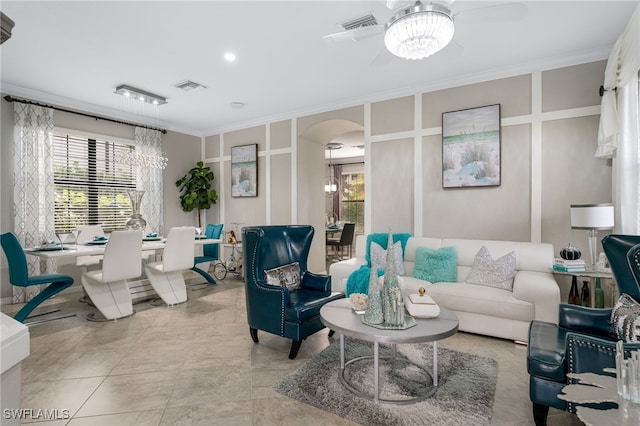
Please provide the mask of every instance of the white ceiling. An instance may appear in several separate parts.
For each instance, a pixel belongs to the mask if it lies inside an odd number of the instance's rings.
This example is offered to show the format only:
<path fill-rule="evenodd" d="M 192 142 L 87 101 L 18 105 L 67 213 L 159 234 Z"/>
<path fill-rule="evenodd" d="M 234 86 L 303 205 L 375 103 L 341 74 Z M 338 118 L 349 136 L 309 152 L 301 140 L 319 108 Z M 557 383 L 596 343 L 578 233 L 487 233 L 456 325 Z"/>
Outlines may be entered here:
<path fill-rule="evenodd" d="M 373 62 L 384 49 L 381 35 L 356 42 L 350 40 L 339 43 L 322 39 L 323 35 L 341 30 L 338 24 L 371 11 L 383 23 L 393 14 L 382 1 L 156 1 L 76 2 L 3 0 L 0 7 L 15 23 L 12 37 L 0 47 L 2 93 L 63 107 L 201 136 L 301 115 L 526 72 L 606 58 L 614 42 L 624 28 L 639 1 L 524 1 L 529 11 L 523 21 L 509 22 L 475 18 L 472 9 L 506 2 L 455 1 L 451 7 L 456 17 L 455 41 L 434 56 L 417 62 L 394 58 L 388 63 Z M 166 97 L 169 104 L 141 109 L 113 92 L 119 84 L 127 84 Z M 172 86 L 188 78 L 208 88 L 184 92 Z M 222 58 L 226 51 L 234 52 L 238 59 L 230 64 Z M 244 109 L 232 109 L 230 102 L 245 102 Z"/>

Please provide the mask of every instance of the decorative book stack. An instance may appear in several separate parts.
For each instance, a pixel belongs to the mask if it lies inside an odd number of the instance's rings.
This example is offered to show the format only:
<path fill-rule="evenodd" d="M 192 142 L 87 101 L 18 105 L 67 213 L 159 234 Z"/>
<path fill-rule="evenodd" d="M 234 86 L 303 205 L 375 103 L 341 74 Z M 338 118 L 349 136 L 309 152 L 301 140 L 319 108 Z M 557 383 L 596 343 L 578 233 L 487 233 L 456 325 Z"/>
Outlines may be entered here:
<path fill-rule="evenodd" d="M 566 272 L 586 272 L 586 265 L 583 259 L 570 260 L 559 258 L 555 258 L 554 261 L 553 268 L 555 271 Z"/>

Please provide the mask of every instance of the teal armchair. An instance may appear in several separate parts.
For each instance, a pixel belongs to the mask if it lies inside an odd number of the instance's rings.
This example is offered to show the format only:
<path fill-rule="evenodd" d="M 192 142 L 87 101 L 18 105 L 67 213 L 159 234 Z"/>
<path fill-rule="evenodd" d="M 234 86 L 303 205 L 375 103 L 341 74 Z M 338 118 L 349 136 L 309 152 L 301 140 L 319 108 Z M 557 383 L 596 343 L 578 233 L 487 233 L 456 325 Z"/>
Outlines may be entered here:
<path fill-rule="evenodd" d="M 534 320 L 530 326 L 527 359 L 527 367 L 530 378 L 530 399 L 533 404 L 533 415 L 536 426 L 546 425 L 549 407 L 575 412 L 575 405 L 558 398 L 562 388 L 573 381 L 567 377 L 567 373 L 581 373 L 590 372 L 602 375 L 603 368 L 615 368 L 616 337 L 610 323 L 611 309 L 594 309 L 581 306 L 560 304 L 559 325 Z M 640 302 L 640 236 L 630 235 L 606 235 L 602 241 L 602 246 L 611 266 L 619 294 L 625 293 Z M 630 357 L 630 351 L 640 350 L 640 343 L 624 343 L 625 358 Z"/>
<path fill-rule="evenodd" d="M 304 339 L 325 327 L 320 320 L 320 309 L 325 303 L 345 297 L 341 292 L 331 292 L 331 277 L 313 273 L 307 270 L 308 257 L 314 233 L 314 227 L 302 225 L 290 225 L 286 226 L 268 226 L 243 228 L 243 243 L 246 295 L 247 317 L 251 338 L 258 344 L 258 330 L 292 339 L 292 343 L 289 355 L 290 360 L 295 358 Z M 285 286 L 267 284 L 263 271 L 298 262 L 300 270 L 300 288 L 291 291 Z"/>

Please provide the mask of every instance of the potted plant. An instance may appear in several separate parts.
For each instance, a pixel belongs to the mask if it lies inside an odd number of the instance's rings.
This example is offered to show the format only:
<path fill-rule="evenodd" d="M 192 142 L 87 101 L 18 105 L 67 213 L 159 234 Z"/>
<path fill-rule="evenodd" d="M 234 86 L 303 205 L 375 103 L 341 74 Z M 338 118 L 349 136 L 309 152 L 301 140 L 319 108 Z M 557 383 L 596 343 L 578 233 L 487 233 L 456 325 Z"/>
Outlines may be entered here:
<path fill-rule="evenodd" d="M 181 208 L 186 212 L 190 212 L 197 208 L 198 214 L 198 226 L 202 229 L 201 216 L 201 210 L 210 208 L 212 204 L 216 204 L 218 197 L 217 192 L 211 186 L 214 176 L 209 166 L 205 167 L 203 161 L 198 161 L 195 166 L 191 169 L 182 177 L 176 181 L 176 186 L 179 187 Z"/>

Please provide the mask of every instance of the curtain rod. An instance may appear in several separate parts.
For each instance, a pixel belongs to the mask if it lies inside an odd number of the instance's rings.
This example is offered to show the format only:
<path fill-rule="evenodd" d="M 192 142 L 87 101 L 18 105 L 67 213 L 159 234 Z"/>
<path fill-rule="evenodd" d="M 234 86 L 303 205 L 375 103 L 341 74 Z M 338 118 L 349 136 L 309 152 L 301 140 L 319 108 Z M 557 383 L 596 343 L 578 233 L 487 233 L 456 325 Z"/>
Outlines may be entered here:
<path fill-rule="evenodd" d="M 15 102 L 38 106 L 53 109 L 58 111 L 70 113 L 96 119 L 97 120 L 102 120 L 111 122 L 121 124 L 153 130 L 159 131 L 163 134 L 167 134 L 167 130 L 163 129 L 155 128 L 149 126 L 126 122 L 113 119 L 90 114 L 66 109 L 50 105 L 38 103 L 33 101 L 16 98 L 8 95 L 3 98 L 9 102 Z"/>

